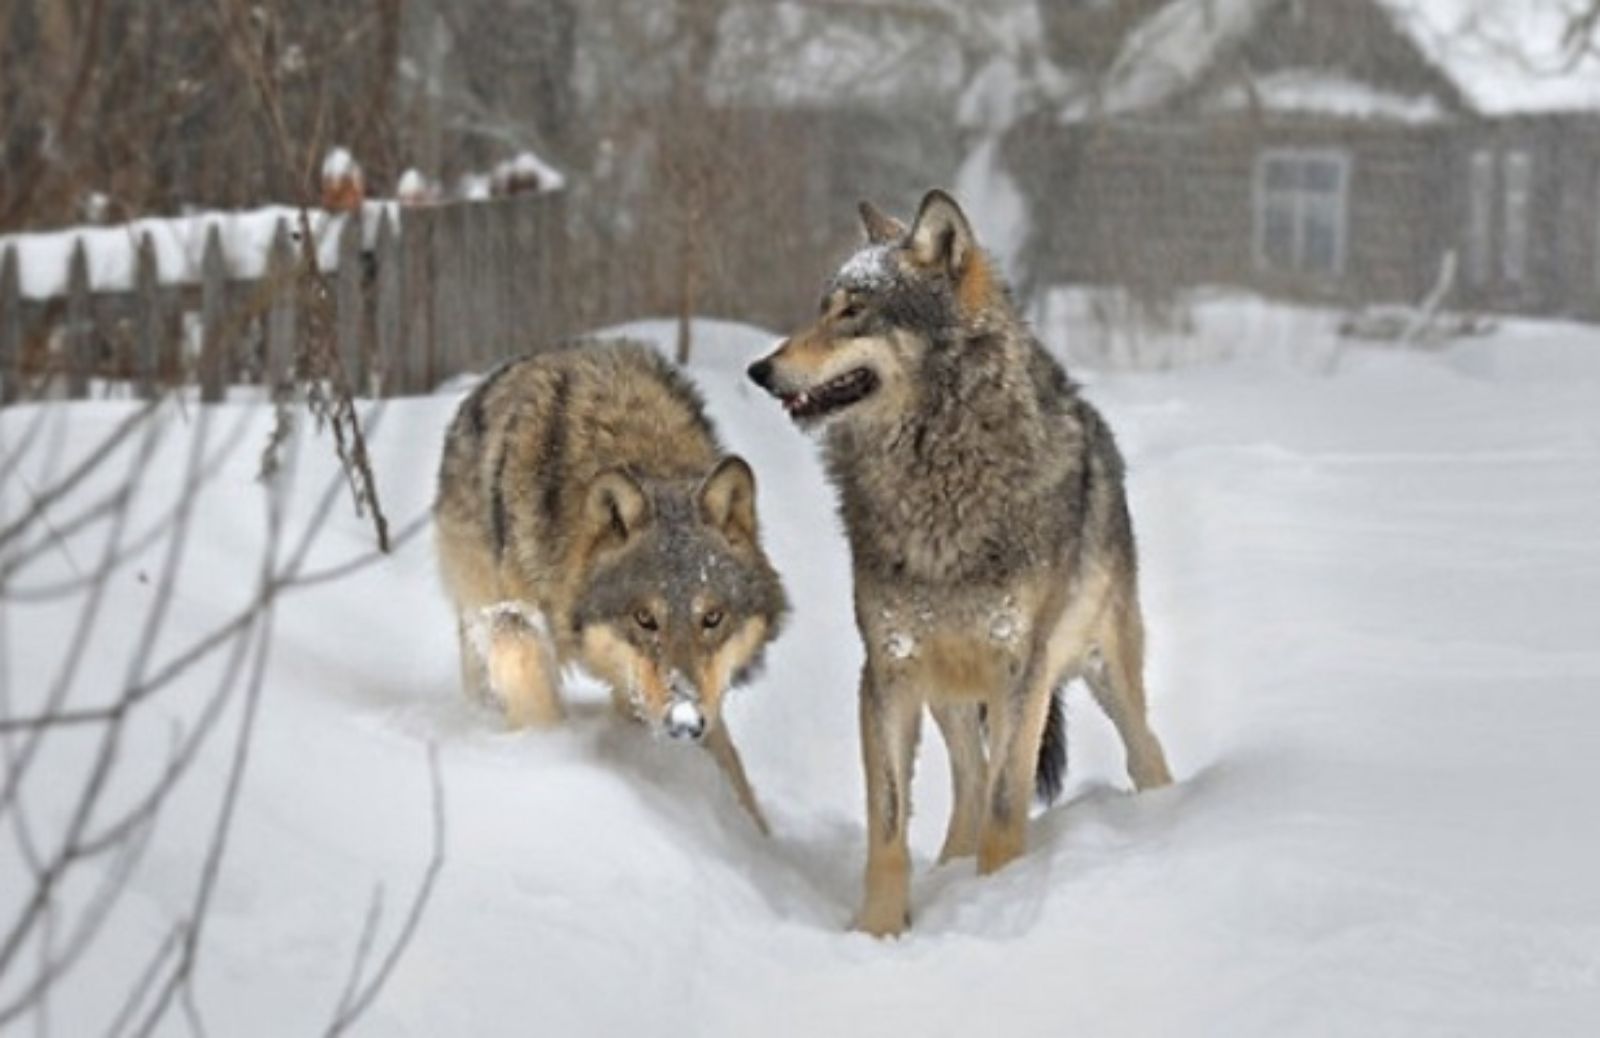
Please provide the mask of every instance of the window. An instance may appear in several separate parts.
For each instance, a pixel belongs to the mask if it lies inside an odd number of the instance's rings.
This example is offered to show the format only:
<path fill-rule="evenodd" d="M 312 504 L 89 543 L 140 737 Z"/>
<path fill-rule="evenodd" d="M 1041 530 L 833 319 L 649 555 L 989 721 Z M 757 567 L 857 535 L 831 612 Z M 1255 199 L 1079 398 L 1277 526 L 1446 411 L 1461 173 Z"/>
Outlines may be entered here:
<path fill-rule="evenodd" d="M 1344 154 L 1332 151 L 1277 150 L 1264 153 L 1257 163 L 1255 202 L 1255 248 L 1257 265 L 1264 271 L 1282 271 L 1325 276 L 1341 275 L 1345 264 L 1347 195 L 1349 160 Z"/>
<path fill-rule="evenodd" d="M 1523 284 L 1527 280 L 1529 243 L 1529 213 L 1532 185 L 1532 159 L 1526 151 L 1510 150 L 1502 155 L 1504 188 L 1504 237 L 1502 249 L 1502 275 L 1506 282 L 1515 285 Z"/>
<path fill-rule="evenodd" d="M 1468 277 L 1475 286 L 1485 286 L 1493 277 L 1493 258 L 1492 245 L 1496 162 L 1494 153 L 1486 148 L 1473 152 L 1470 165 L 1468 241 Z"/>

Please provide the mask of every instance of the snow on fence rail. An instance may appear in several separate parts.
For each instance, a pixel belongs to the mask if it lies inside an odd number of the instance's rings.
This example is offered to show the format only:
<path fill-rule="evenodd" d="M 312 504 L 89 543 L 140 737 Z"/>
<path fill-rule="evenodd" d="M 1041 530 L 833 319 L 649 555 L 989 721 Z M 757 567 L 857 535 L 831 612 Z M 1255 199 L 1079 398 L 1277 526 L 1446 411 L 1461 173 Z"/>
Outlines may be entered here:
<path fill-rule="evenodd" d="M 374 203 L 351 215 L 284 209 L 140 221 L 125 226 L 0 237 L 0 403 L 50 396 L 87 397 L 92 379 L 128 380 L 147 396 L 169 386 L 198 382 L 203 401 L 221 400 L 228 385 L 247 382 L 277 386 L 297 379 L 308 304 L 325 305 L 343 365 L 355 392 L 388 395 L 425 392 L 446 377 L 492 364 L 524 328 L 537 328 L 547 341 L 568 331 L 555 281 L 562 238 L 562 195 L 549 193 L 411 207 Z M 307 261 L 299 235 L 310 227 L 320 280 L 302 278 Z"/>

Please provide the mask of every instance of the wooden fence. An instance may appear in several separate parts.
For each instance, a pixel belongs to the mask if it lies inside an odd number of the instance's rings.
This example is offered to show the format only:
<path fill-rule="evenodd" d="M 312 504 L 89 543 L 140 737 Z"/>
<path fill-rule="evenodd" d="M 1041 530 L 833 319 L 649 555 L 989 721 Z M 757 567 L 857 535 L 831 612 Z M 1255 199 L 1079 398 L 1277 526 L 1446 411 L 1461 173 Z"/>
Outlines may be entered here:
<path fill-rule="evenodd" d="M 560 284 L 564 207 L 561 195 L 522 195 L 509 198 L 381 210 L 374 231 L 356 216 L 328 225 L 337 238 L 337 263 L 312 277 L 295 219 L 279 219 L 260 275 L 233 277 L 217 225 L 208 230 L 199 270 L 164 276 L 148 233 L 140 240 L 132 288 L 110 292 L 91 289 L 88 252 L 81 237 L 72 248 L 64 291 L 48 298 L 25 298 L 20 290 L 21 258 L 13 245 L 0 254 L 0 402 L 45 398 L 85 399 L 94 379 L 128 381 L 144 396 L 194 381 L 204 401 L 221 401 L 229 384 L 285 385 L 305 376 L 308 328 L 327 327 L 352 387 L 358 394 L 391 395 L 425 392 L 452 375 L 489 366 L 502 356 L 572 332 Z"/>

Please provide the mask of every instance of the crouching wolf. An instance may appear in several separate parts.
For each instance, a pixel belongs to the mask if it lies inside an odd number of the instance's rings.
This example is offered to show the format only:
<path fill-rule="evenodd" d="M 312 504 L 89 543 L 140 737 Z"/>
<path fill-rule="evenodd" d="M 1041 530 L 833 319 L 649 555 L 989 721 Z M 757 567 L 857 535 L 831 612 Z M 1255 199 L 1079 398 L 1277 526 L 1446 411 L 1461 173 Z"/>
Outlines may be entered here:
<path fill-rule="evenodd" d="M 787 611 L 783 589 L 759 542 L 754 478 L 746 462 L 724 455 L 697 392 L 667 362 L 641 343 L 583 343 L 505 364 L 486 377 L 462 403 L 446 435 L 435 512 L 442 577 L 458 611 L 463 687 L 499 706 L 511 726 L 552 725 L 563 716 L 558 682 L 563 665 L 576 663 L 608 684 L 618 709 L 675 738 L 698 741 L 713 755 L 760 829 L 766 828 L 721 714 L 724 693 L 750 677 Z"/>
<path fill-rule="evenodd" d="M 863 203 L 867 242 L 827 283 L 818 320 L 749 368 L 750 378 L 778 398 L 801 426 L 823 428 L 826 467 L 837 489 L 853 563 L 855 612 L 867 655 L 860 691 L 860 725 L 867 791 L 869 849 L 864 900 L 855 925 L 877 935 L 897 933 L 909 924 L 907 828 L 913 759 L 924 704 L 929 706 L 950 751 L 955 799 L 941 860 L 977 853 L 980 872 L 993 872 L 1021 854 L 1034 787 L 1048 800 L 1058 793 L 1066 749 L 1058 696 L 1063 684 L 1081 675 L 1125 742 L 1130 777 L 1141 790 L 1171 782 L 1162 749 L 1147 723 L 1134 539 L 1124 495 L 1122 462 L 1108 426 L 1021 322 L 992 262 L 978 247 L 964 213 L 948 194 L 930 192 L 910 228 Z"/>

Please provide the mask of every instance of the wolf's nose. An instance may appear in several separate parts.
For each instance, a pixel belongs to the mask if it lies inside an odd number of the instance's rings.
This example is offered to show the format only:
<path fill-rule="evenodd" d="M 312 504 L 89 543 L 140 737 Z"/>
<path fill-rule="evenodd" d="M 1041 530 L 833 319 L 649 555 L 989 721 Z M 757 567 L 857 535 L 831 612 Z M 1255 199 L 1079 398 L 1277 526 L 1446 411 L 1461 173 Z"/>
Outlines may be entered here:
<path fill-rule="evenodd" d="M 764 359 L 753 363 L 746 371 L 750 379 L 762 388 L 770 391 L 772 387 L 773 362 L 769 359 Z"/>
<path fill-rule="evenodd" d="M 706 717 L 694 704 L 684 701 L 679 701 L 670 708 L 665 719 L 666 732 L 672 739 L 697 741 L 704 735 L 706 728 Z"/>

